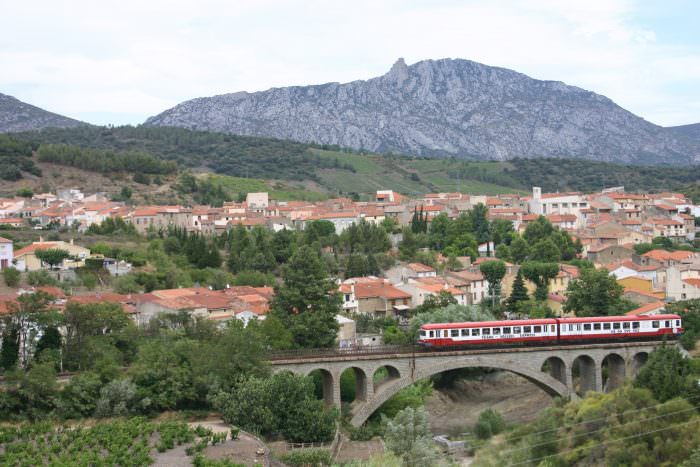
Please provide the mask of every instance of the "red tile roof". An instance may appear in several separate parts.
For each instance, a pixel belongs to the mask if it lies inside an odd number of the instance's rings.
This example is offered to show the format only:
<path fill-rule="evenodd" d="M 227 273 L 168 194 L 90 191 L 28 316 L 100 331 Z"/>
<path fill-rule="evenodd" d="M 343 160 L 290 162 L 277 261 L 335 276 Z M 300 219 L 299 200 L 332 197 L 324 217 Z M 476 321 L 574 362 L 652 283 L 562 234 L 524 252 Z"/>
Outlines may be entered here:
<path fill-rule="evenodd" d="M 409 263 L 408 266 L 410 269 L 418 273 L 425 272 L 435 272 L 434 268 L 424 264 L 420 263 Z"/>
<path fill-rule="evenodd" d="M 663 311 L 665 308 L 665 304 L 660 301 L 656 301 L 641 306 L 637 308 L 626 313 L 626 315 L 631 316 L 636 316 L 653 312 L 658 311 Z"/>

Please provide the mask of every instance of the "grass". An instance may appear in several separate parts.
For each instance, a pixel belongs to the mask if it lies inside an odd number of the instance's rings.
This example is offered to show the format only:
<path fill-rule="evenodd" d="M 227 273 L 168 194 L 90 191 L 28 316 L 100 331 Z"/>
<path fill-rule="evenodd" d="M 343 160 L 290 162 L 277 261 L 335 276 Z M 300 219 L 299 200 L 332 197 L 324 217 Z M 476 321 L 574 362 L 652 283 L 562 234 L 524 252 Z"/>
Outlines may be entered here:
<path fill-rule="evenodd" d="M 258 192 L 268 192 L 272 199 L 283 201 L 295 200 L 308 201 L 321 201 L 328 198 L 327 193 L 312 190 L 303 185 L 295 186 L 285 182 L 278 182 L 247 178 L 236 177 L 225 175 L 213 174 L 208 176 L 214 184 L 222 186 L 228 193 L 235 195 L 239 193 Z"/>

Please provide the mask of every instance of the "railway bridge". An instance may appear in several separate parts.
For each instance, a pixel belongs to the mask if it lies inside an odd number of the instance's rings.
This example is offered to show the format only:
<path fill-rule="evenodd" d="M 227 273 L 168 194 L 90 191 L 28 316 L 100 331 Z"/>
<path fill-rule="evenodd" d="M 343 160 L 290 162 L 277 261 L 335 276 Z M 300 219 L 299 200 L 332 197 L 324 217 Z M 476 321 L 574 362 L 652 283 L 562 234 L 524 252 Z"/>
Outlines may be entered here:
<path fill-rule="evenodd" d="M 489 368 L 509 371 L 524 377 L 554 396 L 575 399 L 589 391 L 608 391 L 619 387 L 627 379 L 634 377 L 651 352 L 663 343 L 655 342 L 632 342 L 502 348 L 431 351 L 415 346 L 384 346 L 360 349 L 320 349 L 311 351 L 289 352 L 272 355 L 270 361 L 273 372 L 290 371 L 304 376 L 318 370 L 322 376 L 324 400 L 328 406 L 340 407 L 340 376 L 349 368 L 354 372 L 356 384 L 355 399 L 351 407 L 351 423 L 359 428 L 374 411 L 399 391 L 417 381 L 445 371 L 463 368 Z"/>

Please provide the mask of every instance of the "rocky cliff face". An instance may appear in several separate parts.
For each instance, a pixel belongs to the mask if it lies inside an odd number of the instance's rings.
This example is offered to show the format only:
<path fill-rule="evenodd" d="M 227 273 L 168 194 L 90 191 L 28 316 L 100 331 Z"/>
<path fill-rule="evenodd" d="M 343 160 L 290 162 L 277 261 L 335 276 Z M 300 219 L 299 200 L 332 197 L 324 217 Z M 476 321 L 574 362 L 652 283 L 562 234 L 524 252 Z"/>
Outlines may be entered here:
<path fill-rule="evenodd" d="M 517 157 L 579 157 L 605 161 L 658 163 L 663 162 L 688 163 L 700 157 L 700 142 L 680 132 L 671 132 L 632 114 L 605 97 L 561 82 L 536 80 L 515 71 L 485 65 L 466 60 L 425 60 L 409 66 L 400 58 L 385 75 L 365 81 L 279 88 L 253 93 L 243 92 L 190 100 L 147 120 L 146 125 L 178 126 L 193 129 L 272 137 L 366 149 L 370 151 L 502 160 Z"/>
<path fill-rule="evenodd" d="M 16 132 L 41 129 L 49 127 L 57 127 L 61 128 L 72 127 L 85 124 L 83 122 L 46 111 L 42 109 L 25 103 L 9 95 L 0 94 L 0 133 L 7 132 Z"/>

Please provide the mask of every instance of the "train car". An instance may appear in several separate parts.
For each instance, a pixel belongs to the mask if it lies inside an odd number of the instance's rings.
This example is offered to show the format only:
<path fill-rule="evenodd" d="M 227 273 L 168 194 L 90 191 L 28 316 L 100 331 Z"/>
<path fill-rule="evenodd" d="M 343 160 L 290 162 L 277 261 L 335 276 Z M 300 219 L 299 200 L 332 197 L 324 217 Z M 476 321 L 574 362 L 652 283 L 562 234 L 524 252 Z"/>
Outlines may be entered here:
<path fill-rule="evenodd" d="M 425 324 L 421 326 L 419 336 L 418 343 L 423 346 L 435 348 L 445 348 L 463 346 L 470 346 L 508 344 L 541 343 L 556 343 L 558 334 L 557 319 L 531 319 L 529 320 L 513 320 L 474 322 Z"/>
<path fill-rule="evenodd" d="M 559 341 L 563 343 L 579 341 L 632 339 L 641 338 L 661 338 L 665 336 L 672 338 L 678 338 L 683 330 L 680 316 L 673 314 L 662 314 L 647 316 L 616 316 L 573 318 L 563 318 L 557 319 L 559 326 Z"/>

